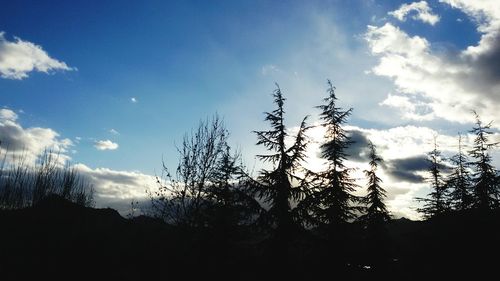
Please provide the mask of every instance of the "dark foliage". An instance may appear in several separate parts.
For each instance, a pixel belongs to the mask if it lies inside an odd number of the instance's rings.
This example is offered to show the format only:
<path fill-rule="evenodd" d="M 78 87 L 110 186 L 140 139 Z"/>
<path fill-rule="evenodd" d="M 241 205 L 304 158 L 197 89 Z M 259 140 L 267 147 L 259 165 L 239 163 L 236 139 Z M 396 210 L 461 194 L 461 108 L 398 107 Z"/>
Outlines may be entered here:
<path fill-rule="evenodd" d="M 463 136 L 459 135 L 458 144 L 458 150 L 457 154 L 453 155 L 450 160 L 453 166 L 453 171 L 447 176 L 446 183 L 447 187 L 450 191 L 450 196 L 451 204 L 454 210 L 462 211 L 471 208 L 473 200 L 472 195 L 472 180 L 470 171 L 469 166 L 469 161 L 467 156 L 463 153 L 462 137 Z"/>
<path fill-rule="evenodd" d="M 277 83 L 277 87 L 273 94 L 276 109 L 271 112 L 266 112 L 265 120 L 270 123 L 270 130 L 260 131 L 254 131 L 257 135 L 258 139 L 257 145 L 262 145 L 271 153 L 269 154 L 256 156 L 263 161 L 271 164 L 272 168 L 268 170 L 262 169 L 256 181 L 248 181 L 248 184 L 260 199 L 270 207 L 261 219 L 273 228 L 274 241 L 281 245 L 285 245 L 289 242 L 291 234 L 299 225 L 294 214 L 299 212 L 296 209 L 292 211 L 291 202 L 299 202 L 304 199 L 308 191 L 307 181 L 304 177 L 300 177 L 297 172 L 306 172 L 302 165 L 305 158 L 305 151 L 309 140 L 307 139 L 306 132 L 309 128 L 306 123 L 307 116 L 304 118 L 295 137 L 293 137 L 293 141 L 291 146 L 286 145 L 287 140 L 291 138 L 288 133 L 284 120 L 284 103 L 285 99 Z"/>
<path fill-rule="evenodd" d="M 356 218 L 356 213 L 361 209 L 357 205 L 360 199 L 352 194 L 357 186 L 354 179 L 350 175 L 351 169 L 346 167 L 344 163 L 348 156 L 345 151 L 352 142 L 343 126 L 353 109 L 344 110 L 336 105 L 337 99 L 332 83 L 328 80 L 328 96 L 324 100 L 325 104 L 317 107 L 321 110 L 320 116 L 323 121 L 322 126 L 326 128 L 325 141 L 321 146 L 322 152 L 322 157 L 328 161 L 328 166 L 326 171 L 316 173 L 315 191 L 308 207 L 312 207 L 312 215 L 316 224 L 334 228 L 339 225 Z"/>
<path fill-rule="evenodd" d="M 366 206 L 365 213 L 360 219 L 365 222 L 368 228 L 385 223 L 391 219 L 385 203 L 386 193 L 385 189 L 380 185 L 382 181 L 376 173 L 379 165 L 383 160 L 377 153 L 375 145 L 369 141 L 370 154 L 369 152 L 369 160 L 370 170 L 365 170 L 364 172 L 368 180 L 367 195 L 360 200 Z"/>
<path fill-rule="evenodd" d="M 473 159 L 470 165 L 473 171 L 472 177 L 473 187 L 473 207 L 485 210 L 499 207 L 499 186 L 496 169 L 492 165 L 492 160 L 489 150 L 498 145 L 498 143 L 493 143 L 489 141 L 489 137 L 492 133 L 490 129 L 491 127 L 491 122 L 485 125 L 484 126 L 478 115 L 474 112 L 476 120 L 476 124 L 471 131 L 475 136 L 473 148 L 469 152 L 469 154 Z"/>
<path fill-rule="evenodd" d="M 438 215 L 443 213 L 449 209 L 447 197 L 447 186 L 444 181 L 441 170 L 442 165 L 443 162 L 441 158 L 441 152 L 442 151 L 438 150 L 436 139 L 434 139 L 434 149 L 428 153 L 429 168 L 428 172 L 429 172 L 428 182 L 430 183 L 431 187 L 431 192 L 429 193 L 427 198 L 417 198 L 417 200 L 423 202 L 424 206 L 418 210 L 427 218 L 430 218 Z"/>

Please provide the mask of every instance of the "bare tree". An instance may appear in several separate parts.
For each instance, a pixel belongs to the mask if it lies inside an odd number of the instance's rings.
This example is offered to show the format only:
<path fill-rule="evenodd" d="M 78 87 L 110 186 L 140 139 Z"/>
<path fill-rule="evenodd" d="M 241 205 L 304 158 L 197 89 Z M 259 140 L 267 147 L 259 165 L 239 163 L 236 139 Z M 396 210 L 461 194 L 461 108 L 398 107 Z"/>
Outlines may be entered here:
<path fill-rule="evenodd" d="M 252 218 L 252 213 L 258 205 L 252 197 L 247 195 L 244 189 L 238 182 L 238 176 L 242 168 L 239 153 L 232 154 L 228 142 L 228 132 L 219 116 L 215 114 L 213 118 L 201 121 L 197 129 L 193 132 L 184 136 L 182 146 L 178 148 L 179 156 L 179 162 L 175 174 L 171 174 L 164 163 L 163 168 L 163 176 L 157 177 L 158 189 L 150 194 L 153 213 L 170 223 L 187 227 L 226 227 L 233 226 L 239 223 L 245 223 Z"/>

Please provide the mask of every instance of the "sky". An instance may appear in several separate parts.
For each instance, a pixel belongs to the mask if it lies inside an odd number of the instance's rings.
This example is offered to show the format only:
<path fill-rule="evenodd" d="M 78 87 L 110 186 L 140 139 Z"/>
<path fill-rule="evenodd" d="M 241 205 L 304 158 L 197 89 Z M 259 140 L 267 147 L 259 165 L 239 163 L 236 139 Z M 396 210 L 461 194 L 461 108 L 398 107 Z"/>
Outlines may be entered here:
<path fill-rule="evenodd" d="M 462 133 L 469 146 L 473 137 L 468 133 L 474 121 L 471 111 L 475 109 L 485 122 L 493 121 L 494 139 L 499 139 L 500 117 L 500 3 L 496 0 L 385 1 L 377 0 L 281 1 L 31 1 L 2 1 L 0 12 L 0 138 L 3 152 L 7 145 L 12 153 L 28 153 L 33 161 L 46 147 L 60 151 L 61 159 L 70 162 L 95 184 L 97 207 L 113 207 L 124 213 L 131 200 L 146 200 L 145 189 L 155 189 L 154 175 L 161 174 L 162 160 L 174 170 L 177 160 L 176 144 L 200 121 L 217 113 L 223 117 L 230 132 L 230 143 L 242 151 L 245 164 L 252 169 L 262 167 L 255 155 L 262 152 L 252 131 L 266 128 L 263 112 L 273 110 L 271 94 L 278 82 L 286 99 L 286 123 L 292 133 L 304 116 L 309 114 L 312 125 L 318 122 L 317 106 L 326 95 L 327 78 L 336 86 L 340 106 L 354 110 L 347 126 L 355 143 L 350 149 L 349 165 L 360 168 L 354 175 L 363 185 L 362 170 L 366 168 L 366 145 L 369 139 L 377 146 L 385 162 L 380 172 L 388 193 L 387 203 L 393 215 L 418 218 L 414 197 L 428 194 L 425 154 L 432 149 L 434 136 L 445 156 L 456 152 L 458 132 Z M 308 151 L 310 167 L 320 169 L 322 161 L 317 156 L 323 130 L 316 128 L 310 132 L 315 141 Z M 493 150 L 495 164 L 500 164 L 499 153 Z"/>

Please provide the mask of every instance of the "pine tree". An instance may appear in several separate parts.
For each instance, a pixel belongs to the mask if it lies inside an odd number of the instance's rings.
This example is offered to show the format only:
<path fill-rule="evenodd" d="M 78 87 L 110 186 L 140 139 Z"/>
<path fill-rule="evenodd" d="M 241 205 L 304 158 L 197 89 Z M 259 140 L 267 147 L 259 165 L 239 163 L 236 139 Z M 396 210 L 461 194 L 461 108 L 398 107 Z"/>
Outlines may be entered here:
<path fill-rule="evenodd" d="M 343 127 L 352 111 L 352 108 L 344 110 L 336 105 L 337 98 L 335 92 L 335 88 L 328 79 L 328 96 L 324 100 L 325 104 L 318 106 L 321 111 L 320 116 L 323 121 L 322 125 L 326 130 L 325 137 L 326 141 L 321 145 L 322 153 L 322 157 L 328 161 L 328 166 L 327 170 L 317 174 L 321 180 L 314 195 L 316 205 L 315 216 L 318 223 L 332 227 L 337 226 L 355 218 L 358 207 L 354 205 L 359 199 L 352 194 L 357 186 L 354 180 L 350 175 L 351 169 L 346 167 L 344 163 L 348 156 L 345 151 L 352 143 L 348 134 Z"/>
<path fill-rule="evenodd" d="M 450 159 L 454 167 L 452 172 L 447 176 L 446 184 L 450 190 L 450 195 L 451 203 L 454 209 L 461 211 L 470 208 L 472 203 L 471 186 L 471 178 L 468 166 L 468 159 L 463 150 L 462 137 L 459 133 L 458 144 L 458 152 Z"/>
<path fill-rule="evenodd" d="M 476 135 L 475 136 L 473 149 L 469 151 L 469 155 L 476 160 L 470 163 L 473 170 L 473 203 L 474 207 L 485 210 L 498 207 L 499 201 L 499 188 L 495 168 L 491 165 L 492 159 L 488 151 L 499 143 L 490 143 L 487 137 L 493 133 L 490 131 L 491 123 L 484 125 L 475 111 L 474 113 L 476 120 L 476 125 L 470 132 Z"/>
<path fill-rule="evenodd" d="M 367 227 L 375 226 L 390 220 L 390 216 L 386 206 L 384 202 L 386 195 L 386 190 L 379 185 L 382 181 L 376 174 L 378 166 L 382 161 L 382 159 L 377 153 L 375 145 L 369 141 L 370 154 L 369 155 L 370 163 L 369 161 L 370 169 L 364 171 L 364 172 L 368 180 L 367 195 L 361 199 L 362 203 L 366 205 L 366 213 L 362 218 L 366 223 Z"/>
<path fill-rule="evenodd" d="M 366 251 L 365 257 L 371 265 L 377 268 L 384 264 L 390 256 L 390 239 L 387 230 L 387 223 L 391 218 L 384 201 L 386 197 L 386 190 L 380 185 L 382 181 L 377 174 L 377 170 L 379 165 L 383 160 L 377 153 L 375 145 L 369 141 L 369 147 L 370 151 L 369 158 L 369 163 L 370 169 L 364 171 L 368 180 L 367 195 L 361 199 L 361 203 L 366 206 L 364 215 L 359 218 L 364 228 L 364 233 L 365 242 L 364 247 Z"/>
<path fill-rule="evenodd" d="M 271 170 L 262 170 L 255 184 L 255 189 L 258 196 L 271 206 L 266 215 L 271 224 L 275 226 L 275 231 L 274 236 L 279 243 L 285 244 L 289 237 L 294 225 L 292 210 L 290 203 L 300 201 L 305 195 L 304 179 L 297 176 L 296 172 L 302 169 L 301 163 L 305 157 L 305 151 L 308 141 L 305 133 L 309 127 L 306 124 L 307 117 L 303 119 L 297 134 L 294 139 L 293 145 L 289 147 L 286 146 L 286 141 L 289 137 L 284 121 L 284 103 L 285 99 L 278 84 L 273 94 L 274 102 L 278 108 L 271 112 L 265 112 L 266 116 L 265 120 L 270 122 L 271 129 L 266 131 L 254 131 L 257 135 L 258 139 L 257 145 L 263 145 L 272 153 L 267 155 L 257 155 L 258 158 L 273 165 Z M 291 183 L 297 183 L 295 186 Z"/>
<path fill-rule="evenodd" d="M 437 143 L 435 138 L 434 141 L 434 149 L 428 153 L 428 160 L 430 164 L 428 171 L 430 175 L 428 179 L 431 185 L 431 191 L 428 195 L 428 198 L 417 198 L 418 201 L 424 202 L 424 206 L 418 210 L 427 218 L 430 218 L 443 213 L 448 209 L 447 205 L 446 194 L 447 186 L 445 185 L 441 171 L 443 165 L 442 163 L 441 152 L 438 148 Z"/>

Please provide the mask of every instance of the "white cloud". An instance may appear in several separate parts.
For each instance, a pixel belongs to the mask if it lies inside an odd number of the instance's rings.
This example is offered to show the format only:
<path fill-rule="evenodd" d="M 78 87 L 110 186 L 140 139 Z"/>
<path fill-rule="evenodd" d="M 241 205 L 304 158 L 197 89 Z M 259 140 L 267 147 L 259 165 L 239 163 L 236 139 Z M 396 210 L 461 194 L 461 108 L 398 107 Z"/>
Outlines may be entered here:
<path fill-rule="evenodd" d="M 433 52 L 430 43 L 424 38 L 417 36 L 412 37 L 394 25 L 387 23 L 381 27 L 369 26 L 365 36 L 372 54 L 379 57 L 379 63 L 371 69 L 373 74 L 391 78 L 400 94 L 407 95 L 416 106 L 424 110 L 423 115 L 417 112 L 403 113 L 404 117 L 419 120 L 429 120 L 436 116 L 446 120 L 465 123 L 472 121 L 473 115 L 467 113 L 477 110 L 484 120 L 497 119 L 500 108 L 497 95 L 500 90 L 500 68 L 495 57 L 500 58 L 500 44 L 492 43 L 488 45 L 481 40 L 477 47 L 470 47 L 457 54 L 446 54 Z M 384 104 L 392 106 L 400 106 L 401 110 L 412 109 L 410 105 L 402 99 L 389 96 Z"/>
<path fill-rule="evenodd" d="M 0 110 L 0 120 L 5 120 L 16 121 L 18 117 L 18 115 L 13 111 L 7 108 L 3 108 L 1 109 Z"/>
<path fill-rule="evenodd" d="M 479 25 L 479 31 L 486 34 L 493 33 L 497 33 L 500 26 L 500 6 L 497 0 L 440 0 L 439 2 L 447 4 L 454 8 L 460 9 L 465 13 L 474 19 Z"/>
<path fill-rule="evenodd" d="M 60 138 L 60 135 L 55 131 L 49 128 L 32 127 L 28 128 L 22 127 L 17 121 L 18 116 L 15 112 L 9 109 L 0 109 L 0 154 L 3 155 L 8 151 L 8 157 L 23 157 L 27 164 L 35 163 L 38 156 L 46 150 L 50 150 L 57 154 L 57 160 L 62 164 L 71 158 L 66 154 L 73 145 L 73 143 L 70 139 L 64 138 Z"/>
<path fill-rule="evenodd" d="M 126 215 L 129 210 L 131 200 L 138 201 L 147 201 L 148 197 L 146 190 L 153 190 L 157 188 L 156 177 L 135 171 L 122 171 L 105 168 L 91 168 L 84 164 L 79 163 L 74 166 L 79 173 L 95 188 L 95 193 L 96 207 L 111 207 L 119 211 L 122 215 Z"/>
<path fill-rule="evenodd" d="M 135 97 L 131 97 L 130 100 L 132 103 L 137 103 L 137 99 Z"/>
<path fill-rule="evenodd" d="M 67 71 L 76 70 L 75 68 L 70 67 L 64 62 L 51 58 L 45 50 L 40 46 L 16 37 L 14 41 L 10 41 L 5 38 L 4 32 L 0 32 L 0 77 L 8 79 L 23 79 L 28 77 L 28 72 L 37 71 L 45 73 L 56 70 L 63 70 Z"/>
<path fill-rule="evenodd" d="M 110 140 L 100 140 L 95 142 L 94 147 L 99 150 L 115 150 L 120 146 L 116 143 L 115 143 Z"/>
<path fill-rule="evenodd" d="M 414 2 L 410 4 L 404 4 L 400 6 L 397 10 L 389 12 L 388 14 L 396 18 L 401 21 L 405 21 L 407 16 L 414 11 L 415 13 L 411 18 L 415 20 L 420 20 L 425 23 L 427 23 L 431 25 L 435 25 L 441 18 L 437 15 L 432 13 L 432 9 L 428 5 L 427 1 L 421 1 L 419 2 Z"/>
<path fill-rule="evenodd" d="M 434 114 L 430 108 L 424 103 L 413 99 L 409 96 L 397 95 L 389 94 L 387 98 L 378 105 L 383 105 L 396 108 L 400 110 L 403 118 L 413 120 L 421 121 L 430 120 L 434 119 Z"/>

